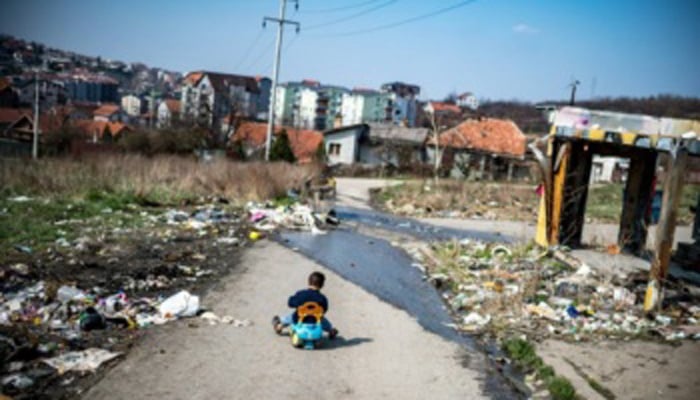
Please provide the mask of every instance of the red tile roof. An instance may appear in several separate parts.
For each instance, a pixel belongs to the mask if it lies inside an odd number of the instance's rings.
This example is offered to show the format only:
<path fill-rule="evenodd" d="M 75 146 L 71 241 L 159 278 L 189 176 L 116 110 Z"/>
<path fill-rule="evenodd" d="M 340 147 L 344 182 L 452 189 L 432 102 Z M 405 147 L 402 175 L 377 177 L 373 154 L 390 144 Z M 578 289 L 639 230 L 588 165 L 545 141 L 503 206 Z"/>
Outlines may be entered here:
<path fill-rule="evenodd" d="M 181 107 L 181 103 L 179 100 L 171 99 L 166 99 L 165 102 L 167 107 L 171 113 L 176 114 L 180 112 Z"/>
<path fill-rule="evenodd" d="M 457 113 L 457 114 L 461 113 L 461 109 L 456 105 L 448 103 L 440 102 L 429 102 L 429 104 L 435 112 L 450 112 Z"/>
<path fill-rule="evenodd" d="M 196 72 L 192 72 L 188 73 L 184 79 L 184 83 L 187 84 L 192 85 L 196 85 L 202 77 L 204 75 L 202 71 L 198 71 Z"/>
<path fill-rule="evenodd" d="M 126 131 L 131 129 L 128 125 L 118 122 L 97 121 L 91 120 L 77 120 L 72 123 L 80 131 L 90 138 L 96 135 L 100 140 L 105 134 L 107 127 L 113 137 L 117 137 Z"/>
<path fill-rule="evenodd" d="M 301 83 L 306 86 L 320 86 L 320 82 L 316 80 L 310 79 L 303 79 Z"/>
<path fill-rule="evenodd" d="M 0 125 L 4 127 L 0 134 L 21 139 L 22 140 L 31 137 L 33 131 L 34 119 L 34 115 L 31 109 L 0 108 Z M 66 125 L 69 121 L 70 107 L 55 107 L 39 115 L 39 130 L 42 135 L 41 140 L 47 135 L 58 131 Z"/>
<path fill-rule="evenodd" d="M 316 153 L 318 147 L 323 141 L 323 134 L 314 130 L 303 130 L 292 128 L 275 126 L 275 135 L 278 135 L 284 129 L 288 136 L 292 150 L 299 163 L 306 163 L 311 161 Z M 236 130 L 231 139 L 232 142 L 242 141 L 254 148 L 261 148 L 265 145 L 267 134 L 267 124 L 256 122 L 243 122 Z"/>
<path fill-rule="evenodd" d="M 120 110 L 120 106 L 119 106 L 115 104 L 104 104 L 97 109 L 92 113 L 96 116 L 104 116 L 108 117 L 112 115 Z"/>
<path fill-rule="evenodd" d="M 455 127 L 444 132 L 439 135 L 439 145 L 454 148 L 476 150 L 485 152 L 522 157 L 526 151 L 526 137 L 512 121 L 487 118 L 477 120 L 471 119 L 464 122 Z M 434 143 L 433 138 L 429 142 Z"/>
<path fill-rule="evenodd" d="M 0 124 L 8 124 L 13 123 L 20 119 L 22 116 L 26 116 L 31 119 L 33 114 L 30 109 L 8 108 L 2 107 L 0 110 Z"/>

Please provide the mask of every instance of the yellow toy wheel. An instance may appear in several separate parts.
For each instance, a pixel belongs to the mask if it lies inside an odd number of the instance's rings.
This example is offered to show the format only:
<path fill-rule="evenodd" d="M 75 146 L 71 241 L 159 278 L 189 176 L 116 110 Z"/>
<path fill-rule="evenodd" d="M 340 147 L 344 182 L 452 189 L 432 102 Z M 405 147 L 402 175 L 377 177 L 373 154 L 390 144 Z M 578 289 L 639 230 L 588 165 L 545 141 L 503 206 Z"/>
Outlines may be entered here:
<path fill-rule="evenodd" d="M 292 345 L 295 347 L 301 347 L 303 344 L 303 342 L 296 333 L 293 333 L 291 337 Z"/>

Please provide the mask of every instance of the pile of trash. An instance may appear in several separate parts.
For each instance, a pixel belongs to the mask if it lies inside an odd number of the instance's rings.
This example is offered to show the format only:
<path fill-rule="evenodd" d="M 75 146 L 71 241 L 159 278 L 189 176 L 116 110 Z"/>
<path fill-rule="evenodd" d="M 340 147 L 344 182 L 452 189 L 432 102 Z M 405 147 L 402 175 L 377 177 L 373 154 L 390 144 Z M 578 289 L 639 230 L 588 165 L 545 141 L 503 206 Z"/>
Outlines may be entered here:
<path fill-rule="evenodd" d="M 531 336 L 555 336 L 577 340 L 591 339 L 595 337 L 619 338 L 660 336 L 667 340 L 700 339 L 700 294 L 696 288 L 690 289 L 686 286 L 669 287 L 666 291 L 667 303 L 662 312 L 651 315 L 643 313 L 643 298 L 646 288 L 648 273 L 616 274 L 604 274 L 574 259 L 561 250 L 543 251 L 535 246 L 507 246 L 500 244 L 487 244 L 476 241 L 462 240 L 425 247 L 406 249 L 418 261 L 414 265 L 423 270 L 427 277 L 440 291 L 459 321 L 455 327 L 459 330 L 500 336 L 504 333 L 522 332 Z"/>
<path fill-rule="evenodd" d="M 315 235 L 325 234 L 327 229 L 338 225 L 339 221 L 336 216 L 334 211 L 332 210 L 325 214 L 321 213 L 316 213 L 310 206 L 297 203 L 284 206 L 275 206 L 270 203 L 265 204 L 253 203 L 249 203 L 246 207 L 250 216 L 250 222 L 256 231 L 269 232 L 282 228 L 294 230 L 308 231 Z"/>
<path fill-rule="evenodd" d="M 80 372 L 94 372 L 104 363 L 118 357 L 121 353 L 97 347 L 87 347 L 95 344 L 113 347 L 120 334 L 128 334 L 155 325 L 160 325 L 182 318 L 199 317 L 209 325 L 228 324 L 238 327 L 251 326 L 250 320 L 238 320 L 230 316 L 218 316 L 211 311 L 202 309 L 199 297 L 183 290 L 168 297 L 130 297 L 123 291 L 107 295 L 98 287 L 87 290 L 67 285 L 56 287 L 44 281 L 40 281 L 30 287 L 0 294 L 0 358 L 4 367 L 0 369 L 3 392 L 12 393 L 30 388 L 38 378 L 71 371 Z M 92 334 L 107 331 L 111 337 L 106 343 Z M 37 364 L 46 364 L 55 371 L 44 371 L 37 376 Z"/>

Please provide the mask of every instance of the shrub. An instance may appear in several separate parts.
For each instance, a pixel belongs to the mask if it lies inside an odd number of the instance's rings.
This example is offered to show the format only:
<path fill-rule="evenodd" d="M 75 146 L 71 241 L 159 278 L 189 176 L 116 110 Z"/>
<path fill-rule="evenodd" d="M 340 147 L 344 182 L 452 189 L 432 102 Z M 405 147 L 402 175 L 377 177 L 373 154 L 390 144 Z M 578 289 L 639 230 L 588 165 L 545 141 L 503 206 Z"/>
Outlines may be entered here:
<path fill-rule="evenodd" d="M 554 377 L 549 381 L 548 388 L 550 394 L 554 400 L 572 400 L 576 398 L 576 392 L 573 386 L 566 378 L 560 377 Z"/>
<path fill-rule="evenodd" d="M 296 158 L 292 150 L 289 140 L 288 136 L 285 130 L 282 131 L 275 139 L 270 149 L 270 161 L 285 161 L 291 163 L 295 162 Z"/>
<path fill-rule="evenodd" d="M 124 151 L 132 153 L 149 154 L 151 153 L 151 143 L 149 139 L 149 133 L 142 131 L 134 131 L 132 132 L 127 132 L 118 142 L 119 147 L 121 147 Z"/>

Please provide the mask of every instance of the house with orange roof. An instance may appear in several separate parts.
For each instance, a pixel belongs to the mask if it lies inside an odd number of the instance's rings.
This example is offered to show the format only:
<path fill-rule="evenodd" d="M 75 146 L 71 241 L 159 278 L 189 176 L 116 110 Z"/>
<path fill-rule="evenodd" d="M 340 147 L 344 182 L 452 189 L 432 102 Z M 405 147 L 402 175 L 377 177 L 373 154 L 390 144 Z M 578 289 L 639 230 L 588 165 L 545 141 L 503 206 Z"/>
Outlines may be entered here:
<path fill-rule="evenodd" d="M 34 134 L 34 115 L 32 109 L 10 108 L 0 108 L 0 155 L 5 156 L 30 156 L 32 151 Z M 39 115 L 38 134 L 39 143 L 45 143 L 50 136 L 70 126 L 69 125 L 71 107 L 57 106 L 43 112 Z"/>
<path fill-rule="evenodd" d="M 102 105 L 93 111 L 93 118 L 95 121 L 114 122 L 124 122 L 128 121 L 128 117 L 124 111 L 122 110 L 120 106 L 116 104 L 107 103 Z"/>
<path fill-rule="evenodd" d="M 89 120 L 78 120 L 73 122 L 73 126 L 85 136 L 86 141 L 94 143 L 111 143 L 124 136 L 127 132 L 132 131 L 131 127 L 121 122 L 116 122 Z"/>
<path fill-rule="evenodd" d="M 525 162 L 527 152 L 526 137 L 513 121 L 491 118 L 480 118 L 478 119 L 469 119 L 454 127 L 439 134 L 437 143 L 440 150 L 436 151 L 434 137 L 429 138 L 425 145 L 430 159 L 433 163 L 436 156 L 440 158 L 443 165 L 451 169 L 451 175 L 455 177 L 472 177 L 480 179 L 490 178 L 492 179 L 505 174 L 510 181 L 514 176 L 529 175 L 529 165 Z M 525 171 L 515 171 L 516 167 L 523 167 Z"/>
<path fill-rule="evenodd" d="M 460 107 L 454 104 L 442 102 L 432 101 L 428 101 L 423 109 L 427 113 L 437 115 L 460 115 L 461 111 Z"/>
<path fill-rule="evenodd" d="M 298 129 L 279 126 L 275 128 L 274 136 L 277 137 L 283 130 L 287 134 L 292 151 L 296 158 L 298 163 L 308 163 L 313 161 L 317 153 L 319 146 L 323 145 L 323 133 L 313 130 Z M 246 121 L 242 123 L 236 128 L 234 133 L 230 138 L 230 143 L 242 145 L 246 158 L 262 157 L 264 153 L 267 135 L 267 123 Z"/>
<path fill-rule="evenodd" d="M 181 101 L 174 99 L 166 99 L 161 101 L 157 108 L 157 127 L 162 128 L 170 126 L 173 122 L 179 119 L 181 107 Z"/>

